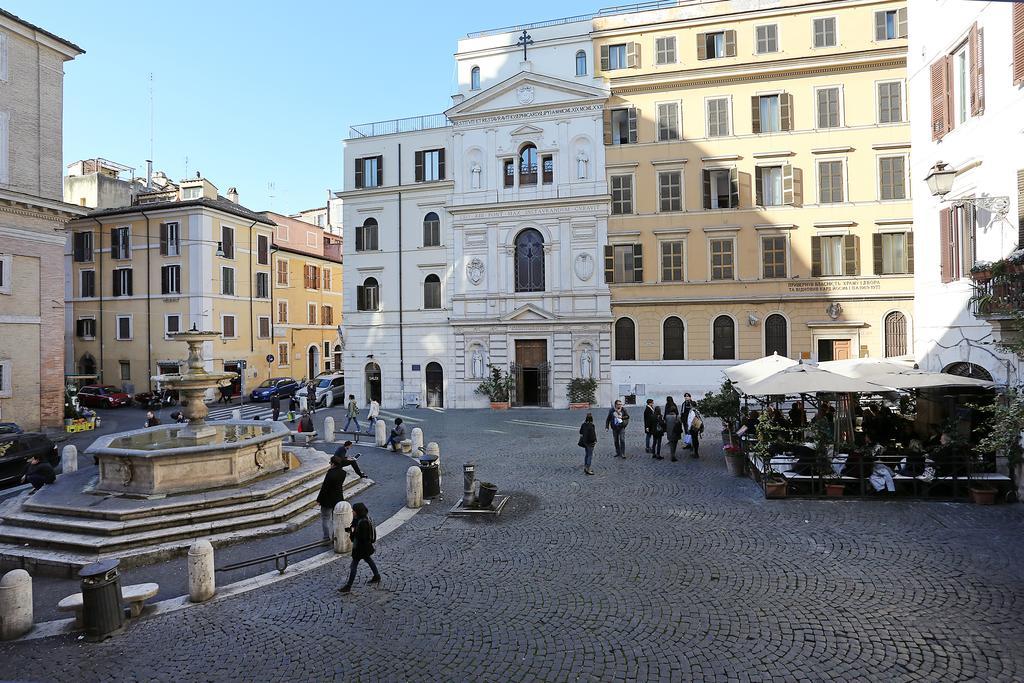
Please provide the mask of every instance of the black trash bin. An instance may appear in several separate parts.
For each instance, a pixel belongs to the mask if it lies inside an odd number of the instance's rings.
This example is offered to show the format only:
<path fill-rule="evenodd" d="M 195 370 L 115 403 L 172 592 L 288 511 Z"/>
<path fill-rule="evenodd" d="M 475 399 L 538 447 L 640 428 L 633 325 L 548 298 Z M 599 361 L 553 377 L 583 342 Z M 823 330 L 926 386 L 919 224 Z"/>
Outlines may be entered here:
<path fill-rule="evenodd" d="M 419 458 L 419 466 L 422 474 L 423 496 L 426 499 L 437 498 L 440 494 L 440 469 L 437 463 L 437 457 L 432 455 L 424 455 Z"/>
<path fill-rule="evenodd" d="M 124 626 L 124 614 L 118 568 L 119 560 L 111 559 L 89 565 L 80 570 L 83 605 L 83 619 L 86 639 L 95 642 L 101 641 L 122 630 Z"/>

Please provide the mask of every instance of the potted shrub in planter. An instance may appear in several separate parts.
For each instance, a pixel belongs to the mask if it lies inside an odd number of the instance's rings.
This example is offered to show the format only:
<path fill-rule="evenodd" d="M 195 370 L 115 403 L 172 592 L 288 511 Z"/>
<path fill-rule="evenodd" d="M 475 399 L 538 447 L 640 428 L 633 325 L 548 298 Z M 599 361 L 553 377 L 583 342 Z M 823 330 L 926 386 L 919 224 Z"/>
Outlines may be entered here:
<path fill-rule="evenodd" d="M 841 482 L 841 475 L 835 471 L 833 464 L 833 456 L 835 449 L 830 433 L 824 422 L 816 422 L 813 427 L 813 431 L 815 446 L 814 474 L 821 480 L 826 496 L 831 497 L 843 497 L 846 485 Z"/>
<path fill-rule="evenodd" d="M 989 416 L 987 431 L 975 444 L 978 451 L 1006 458 L 1010 476 L 1017 490 L 1019 500 L 1024 492 L 1024 450 L 1021 439 L 1024 434 L 1024 394 L 1018 389 L 1010 389 L 1003 392 L 989 405 L 975 407 L 981 412 Z M 993 504 L 996 493 L 995 489 L 989 485 L 973 481 L 970 486 L 970 494 L 976 504 Z M 1016 351 L 1012 346 L 1008 349 Z"/>
<path fill-rule="evenodd" d="M 717 393 L 708 392 L 703 399 L 697 400 L 697 407 L 701 415 L 705 417 L 718 417 L 722 423 L 722 433 L 732 435 L 738 427 L 740 412 L 740 395 L 729 380 L 725 380 Z"/>
<path fill-rule="evenodd" d="M 570 409 L 589 409 L 594 402 L 596 394 L 597 380 L 593 378 L 572 378 L 567 385 L 567 392 Z"/>
<path fill-rule="evenodd" d="M 757 440 L 753 450 L 760 462 L 762 483 L 766 498 L 784 498 L 787 494 L 787 483 L 784 477 L 774 469 L 771 463 L 772 456 L 771 451 L 772 444 L 776 441 L 779 430 L 772 417 L 770 411 L 763 410 L 757 424 Z"/>
<path fill-rule="evenodd" d="M 490 375 L 475 389 L 475 393 L 488 396 L 490 403 L 490 407 L 495 410 L 501 410 L 508 409 L 510 394 L 516 380 L 497 366 L 489 365 Z"/>
<path fill-rule="evenodd" d="M 723 448 L 728 473 L 733 476 L 744 476 L 744 455 L 741 448 L 737 445 L 733 443 L 727 443 Z"/>

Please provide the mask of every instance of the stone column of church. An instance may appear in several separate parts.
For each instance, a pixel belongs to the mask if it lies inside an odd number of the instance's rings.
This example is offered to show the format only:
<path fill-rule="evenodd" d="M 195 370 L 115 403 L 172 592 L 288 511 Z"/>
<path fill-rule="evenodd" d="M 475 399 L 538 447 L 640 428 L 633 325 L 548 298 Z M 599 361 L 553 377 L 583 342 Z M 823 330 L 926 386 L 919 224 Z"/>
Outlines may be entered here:
<path fill-rule="evenodd" d="M 560 121 L 558 124 L 558 142 L 560 153 L 556 156 L 559 160 L 559 168 L 557 172 L 561 184 L 567 184 L 572 182 L 576 179 L 575 166 L 575 152 L 570 148 L 569 141 L 569 121 Z"/>
<path fill-rule="evenodd" d="M 572 270 L 573 264 L 572 233 L 571 218 L 567 217 L 559 219 L 557 233 L 560 246 L 559 271 L 564 274 L 565 281 L 561 286 L 562 289 L 570 292 L 575 292 L 575 277 Z M 573 313 L 576 309 L 576 303 L 573 299 L 572 304 Z"/>

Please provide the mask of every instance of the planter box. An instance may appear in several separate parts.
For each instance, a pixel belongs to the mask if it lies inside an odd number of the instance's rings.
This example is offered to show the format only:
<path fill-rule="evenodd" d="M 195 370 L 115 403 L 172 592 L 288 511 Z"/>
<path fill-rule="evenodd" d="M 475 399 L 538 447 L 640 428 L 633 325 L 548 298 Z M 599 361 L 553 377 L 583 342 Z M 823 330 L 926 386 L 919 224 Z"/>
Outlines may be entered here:
<path fill-rule="evenodd" d="M 489 403 L 492 410 L 506 410 L 510 407 L 508 402 L 493 402 L 493 401 Z"/>
<path fill-rule="evenodd" d="M 730 475 L 740 477 L 744 475 L 744 464 L 745 458 L 742 453 L 735 453 L 725 452 L 726 469 Z"/>
<path fill-rule="evenodd" d="M 845 489 L 845 484 L 826 484 L 826 495 L 829 497 L 843 497 Z"/>
<path fill-rule="evenodd" d="M 570 403 L 568 407 L 572 410 L 579 410 L 590 409 L 591 405 L 590 403 Z"/>
<path fill-rule="evenodd" d="M 785 498 L 787 494 L 787 483 L 784 481 L 768 481 L 764 483 L 765 497 L 771 499 Z"/>
<path fill-rule="evenodd" d="M 975 504 L 982 505 L 993 505 L 995 502 L 995 497 L 997 493 L 997 490 L 993 488 L 982 488 L 970 487 L 969 491 L 972 500 Z"/>

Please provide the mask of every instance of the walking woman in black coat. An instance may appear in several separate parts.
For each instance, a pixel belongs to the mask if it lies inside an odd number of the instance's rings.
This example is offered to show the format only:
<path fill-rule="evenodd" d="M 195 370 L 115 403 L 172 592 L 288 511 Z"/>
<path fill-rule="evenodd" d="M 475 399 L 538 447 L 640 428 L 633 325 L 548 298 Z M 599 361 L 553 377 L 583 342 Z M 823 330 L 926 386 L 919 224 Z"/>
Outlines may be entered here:
<path fill-rule="evenodd" d="M 338 590 L 342 593 L 349 593 L 356 576 L 359 560 L 365 561 L 373 573 L 372 578 L 366 583 L 373 584 L 381 582 L 381 577 L 377 567 L 371 556 L 375 552 L 374 543 L 376 539 L 376 532 L 373 524 L 369 517 L 367 507 L 359 501 L 352 506 L 354 516 L 352 525 L 348 529 L 352 542 L 350 575 L 347 584 Z"/>
<path fill-rule="evenodd" d="M 584 449 L 585 463 L 584 473 L 588 475 L 593 475 L 594 473 L 591 467 L 594 449 L 597 442 L 596 429 L 593 419 L 592 413 L 588 413 L 579 430 L 580 436 L 578 445 Z"/>

